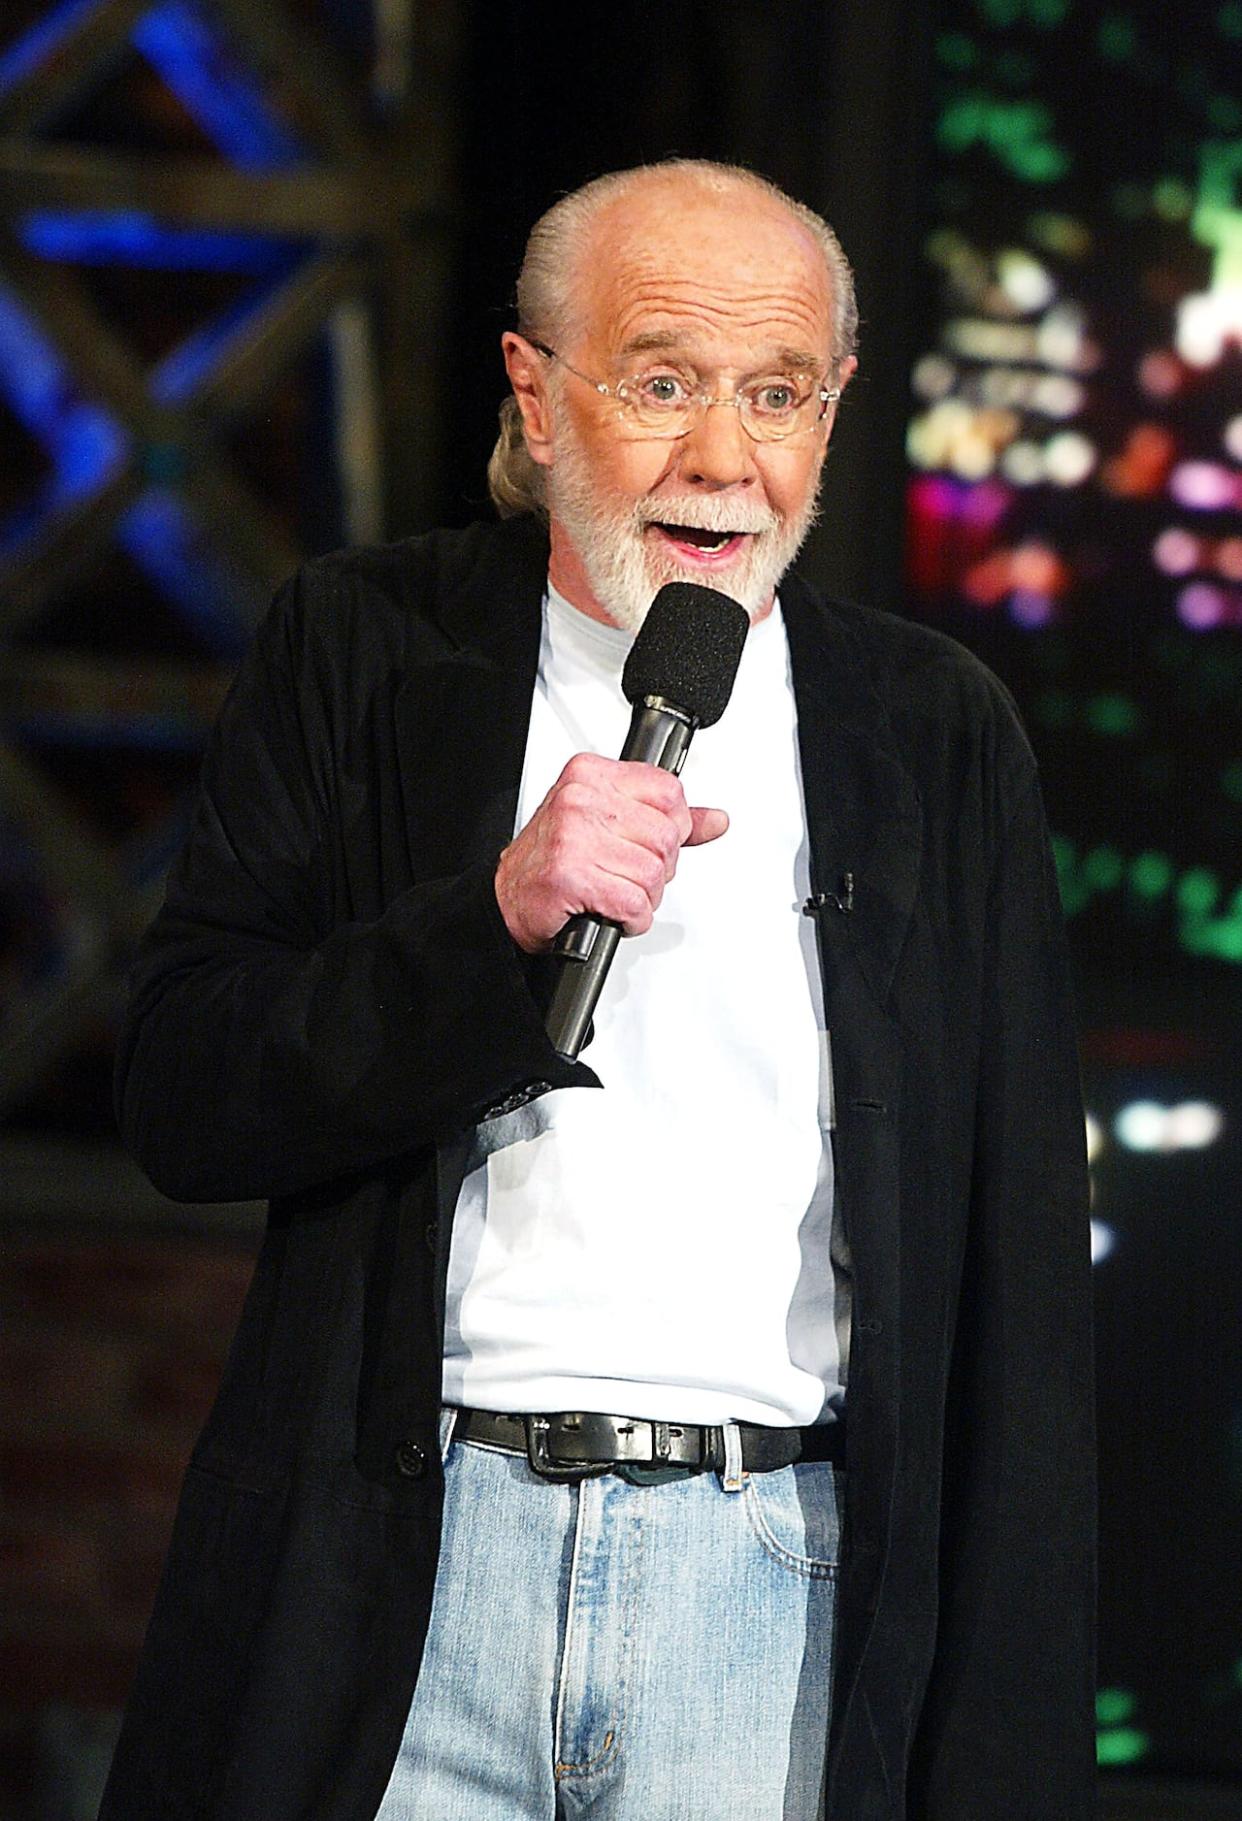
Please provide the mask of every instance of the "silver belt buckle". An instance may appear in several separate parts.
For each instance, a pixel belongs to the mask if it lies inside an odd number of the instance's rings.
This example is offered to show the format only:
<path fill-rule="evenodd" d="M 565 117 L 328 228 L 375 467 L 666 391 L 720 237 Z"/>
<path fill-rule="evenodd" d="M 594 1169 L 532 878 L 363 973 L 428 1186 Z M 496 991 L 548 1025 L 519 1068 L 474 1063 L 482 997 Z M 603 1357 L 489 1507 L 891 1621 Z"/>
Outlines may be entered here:
<path fill-rule="evenodd" d="M 533 1471 L 541 1477 L 558 1483 L 574 1483 L 588 1477 L 600 1476 L 612 1470 L 613 1463 L 609 1461 L 594 1463 L 575 1462 L 569 1463 L 556 1459 L 551 1452 L 550 1441 L 552 1429 L 551 1417 L 544 1414 L 532 1414 L 523 1418 L 526 1435 L 528 1461 Z"/>

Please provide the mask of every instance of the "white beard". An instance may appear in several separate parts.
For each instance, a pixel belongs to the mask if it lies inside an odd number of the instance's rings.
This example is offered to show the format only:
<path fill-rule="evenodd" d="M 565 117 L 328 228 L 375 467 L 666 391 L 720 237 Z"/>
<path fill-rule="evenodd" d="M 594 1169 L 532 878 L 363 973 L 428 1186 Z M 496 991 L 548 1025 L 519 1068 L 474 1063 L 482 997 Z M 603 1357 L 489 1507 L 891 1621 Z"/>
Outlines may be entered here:
<path fill-rule="evenodd" d="M 635 633 L 642 624 L 656 592 L 667 582 L 681 580 L 714 587 L 736 599 L 753 621 L 769 606 L 778 582 L 793 561 L 818 513 L 817 488 L 812 488 L 798 514 L 784 519 L 767 505 L 696 492 L 616 503 L 602 493 L 593 466 L 566 413 L 561 411 L 556 422 L 556 458 L 545 474 L 549 508 L 565 531 L 581 561 L 596 600 L 616 625 Z M 730 567 L 708 573 L 681 559 L 666 539 L 657 541 L 645 529 L 656 522 L 751 534 Z"/>

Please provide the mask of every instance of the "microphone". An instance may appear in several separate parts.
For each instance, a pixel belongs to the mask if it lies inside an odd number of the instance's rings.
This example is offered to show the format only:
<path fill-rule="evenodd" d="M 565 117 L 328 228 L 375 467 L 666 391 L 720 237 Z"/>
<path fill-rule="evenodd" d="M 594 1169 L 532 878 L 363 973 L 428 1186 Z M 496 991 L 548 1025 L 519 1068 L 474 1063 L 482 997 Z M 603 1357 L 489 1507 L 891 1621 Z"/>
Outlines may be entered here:
<path fill-rule="evenodd" d="M 675 581 L 659 589 L 630 650 L 623 672 L 622 689 L 634 712 L 621 756 L 622 760 L 646 761 L 676 775 L 680 772 L 695 729 L 718 722 L 731 696 L 750 619 L 743 608 L 729 596 L 696 584 Z M 570 919 L 552 945 L 557 974 L 544 1024 L 554 1048 L 567 1061 L 577 1060 L 621 934 L 621 925 L 583 912 Z"/>

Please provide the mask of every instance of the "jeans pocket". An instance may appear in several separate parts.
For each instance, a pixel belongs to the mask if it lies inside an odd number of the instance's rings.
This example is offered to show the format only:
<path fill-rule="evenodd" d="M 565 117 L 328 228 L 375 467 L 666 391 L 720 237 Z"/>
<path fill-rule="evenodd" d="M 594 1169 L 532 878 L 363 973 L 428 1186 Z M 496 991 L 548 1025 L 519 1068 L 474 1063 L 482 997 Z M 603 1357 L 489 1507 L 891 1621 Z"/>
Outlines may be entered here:
<path fill-rule="evenodd" d="M 764 1551 L 774 1562 L 794 1573 L 816 1579 L 835 1578 L 839 1568 L 841 1524 L 844 1494 L 844 1474 L 827 1462 L 806 1462 L 767 1473 L 749 1474 L 743 1495 L 750 1525 Z"/>

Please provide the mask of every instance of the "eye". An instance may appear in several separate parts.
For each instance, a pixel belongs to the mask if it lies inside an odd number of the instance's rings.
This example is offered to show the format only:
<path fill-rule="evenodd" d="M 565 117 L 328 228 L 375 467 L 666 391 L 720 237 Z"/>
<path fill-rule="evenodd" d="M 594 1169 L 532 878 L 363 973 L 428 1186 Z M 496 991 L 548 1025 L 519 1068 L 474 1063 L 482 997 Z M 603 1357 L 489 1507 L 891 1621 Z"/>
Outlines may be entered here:
<path fill-rule="evenodd" d="M 779 418 L 788 417 L 797 411 L 803 401 L 804 391 L 796 380 L 785 378 L 775 377 L 757 382 L 747 389 L 752 409 L 764 417 Z"/>
<path fill-rule="evenodd" d="M 672 370 L 654 369 L 637 375 L 625 383 L 625 390 L 641 407 L 659 410 L 676 409 L 684 405 L 692 395 L 691 389 L 682 375 Z"/>

